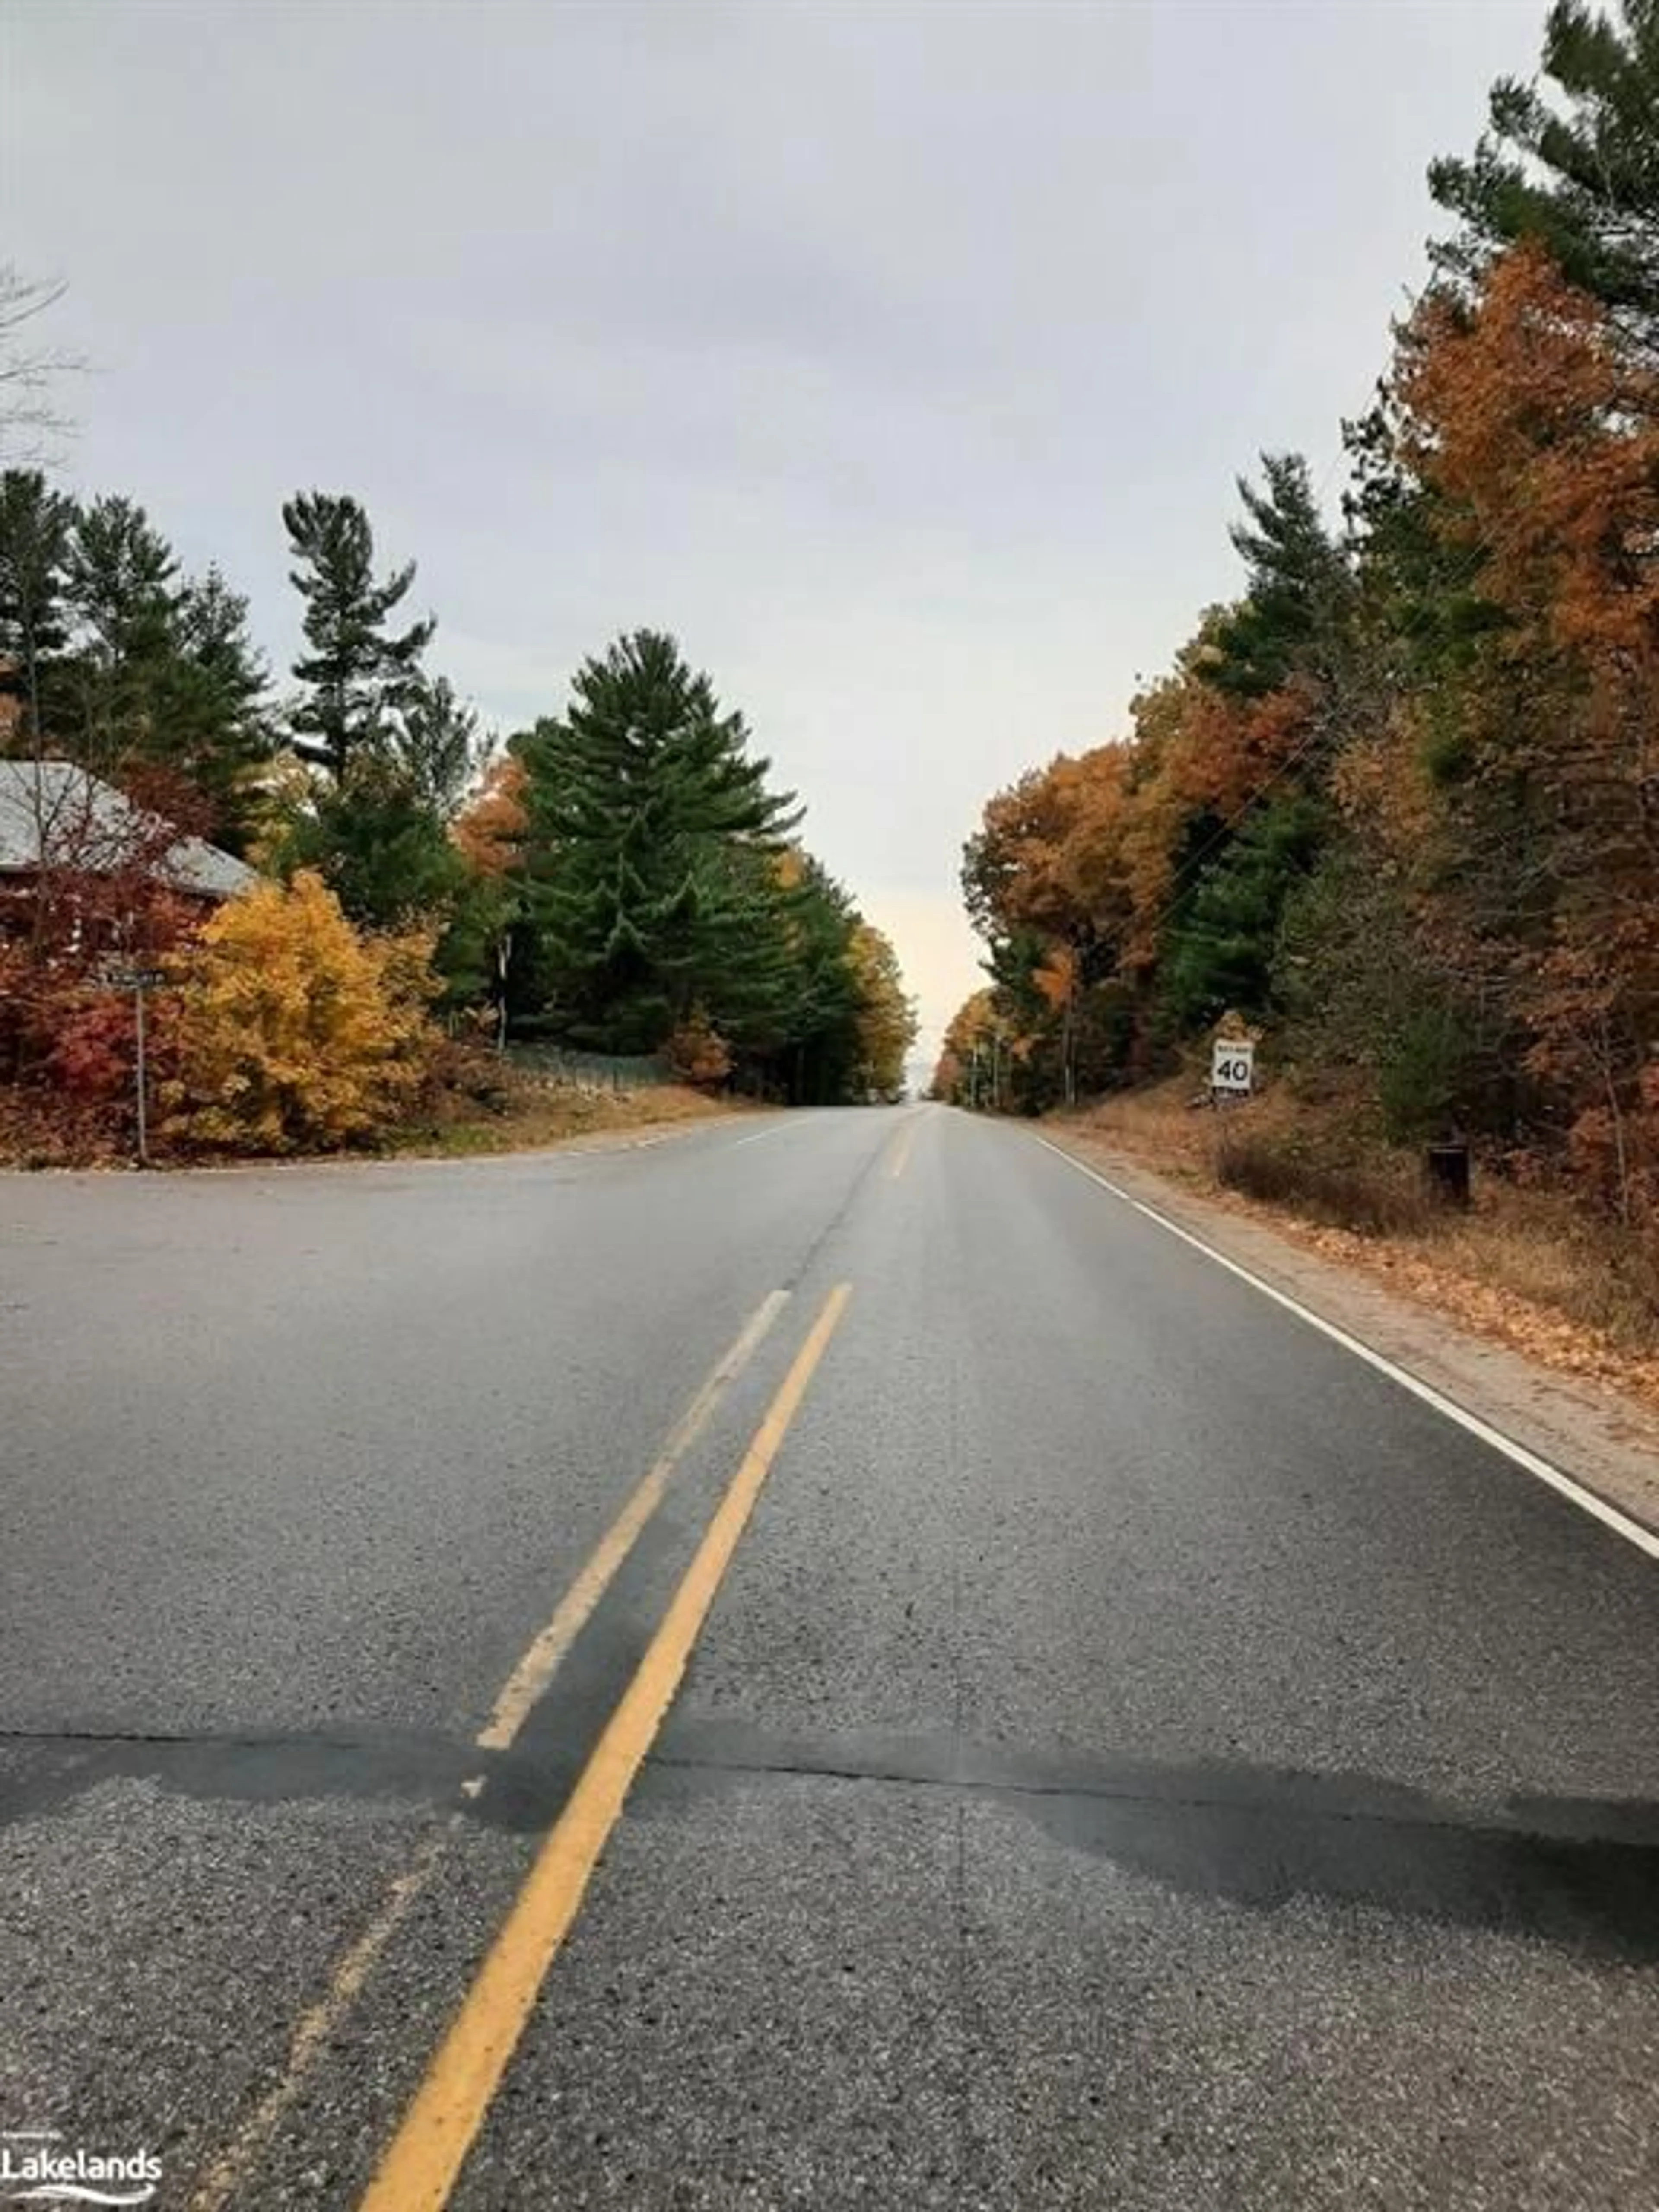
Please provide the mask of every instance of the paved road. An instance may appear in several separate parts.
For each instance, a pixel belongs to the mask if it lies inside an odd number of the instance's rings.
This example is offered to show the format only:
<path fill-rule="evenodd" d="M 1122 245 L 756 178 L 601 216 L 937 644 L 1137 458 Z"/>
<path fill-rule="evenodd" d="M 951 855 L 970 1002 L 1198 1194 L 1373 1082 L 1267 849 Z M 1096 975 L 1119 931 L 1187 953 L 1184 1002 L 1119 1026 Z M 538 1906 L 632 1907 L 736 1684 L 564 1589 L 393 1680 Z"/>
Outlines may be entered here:
<path fill-rule="evenodd" d="M 1659 1566 L 1538 1481 L 1012 1127 L 925 1108 L 714 1124 L 646 1146 L 467 1164 L 1 1182 L 0 2128 L 57 2130 L 57 2148 L 161 2156 L 160 2206 L 356 2207 L 486 2212 L 545 2207 L 1255 2208 L 1644 2208 L 1659 2203 Z"/>

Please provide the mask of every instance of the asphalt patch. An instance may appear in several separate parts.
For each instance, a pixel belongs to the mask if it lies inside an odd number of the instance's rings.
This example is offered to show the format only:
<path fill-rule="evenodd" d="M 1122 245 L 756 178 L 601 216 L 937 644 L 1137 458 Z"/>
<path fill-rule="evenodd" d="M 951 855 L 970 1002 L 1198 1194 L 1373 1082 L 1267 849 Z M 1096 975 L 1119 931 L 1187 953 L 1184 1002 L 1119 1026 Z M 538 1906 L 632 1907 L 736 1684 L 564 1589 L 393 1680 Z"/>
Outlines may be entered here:
<path fill-rule="evenodd" d="M 818 1738 L 775 1737 L 737 1723 L 673 1723 L 647 1767 L 651 1796 L 660 1802 L 771 1776 L 817 1777 L 981 1794 L 1019 1813 L 1066 1846 L 1099 1856 L 1185 1893 L 1270 1911 L 1299 1899 L 1373 1905 L 1401 1916 L 1542 1940 L 1597 1960 L 1644 1966 L 1659 1963 L 1659 1801 L 1530 1796 L 1473 1807 L 1387 1780 L 1208 1761 L 1188 1765 L 1055 1756 L 977 1747 L 950 1735 L 898 1737 L 860 1732 Z"/>

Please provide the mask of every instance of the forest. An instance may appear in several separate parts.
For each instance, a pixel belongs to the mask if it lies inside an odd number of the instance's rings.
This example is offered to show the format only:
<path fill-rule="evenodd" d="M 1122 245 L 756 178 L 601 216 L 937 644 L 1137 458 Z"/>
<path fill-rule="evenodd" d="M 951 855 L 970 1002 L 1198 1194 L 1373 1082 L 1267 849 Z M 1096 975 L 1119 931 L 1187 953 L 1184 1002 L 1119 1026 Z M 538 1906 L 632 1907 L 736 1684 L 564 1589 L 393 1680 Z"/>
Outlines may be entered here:
<path fill-rule="evenodd" d="M 539 1044 L 651 1065 L 690 1086 L 791 1104 L 896 1097 L 915 1024 L 893 948 L 799 838 L 804 809 L 775 779 L 745 721 L 665 632 L 629 631 L 574 672 L 565 702 L 500 742 L 434 665 L 435 620 L 413 611 L 414 562 L 385 565 L 362 503 L 347 494 L 301 492 L 282 509 L 304 643 L 283 692 L 254 642 L 247 601 L 216 568 L 191 575 L 144 507 L 120 493 L 76 498 L 39 465 L 0 472 L 0 762 L 14 846 L 0 879 L 0 1121 L 30 1157 L 124 1145 L 134 1109 L 134 1008 L 118 971 L 155 975 L 149 1044 L 161 1135 L 176 1150 L 295 1151 L 376 1139 L 448 1085 L 497 1101 L 501 1055 Z M 237 894 L 208 907 L 179 880 L 179 838 L 198 838 L 243 864 Z M 12 270 L 0 287 L 0 340 L 27 370 L 19 337 L 44 303 L 40 289 Z"/>
<path fill-rule="evenodd" d="M 1026 1114 L 1207 1066 L 1207 1042 L 1224 1018 L 1261 1040 L 1259 1060 L 1340 1133 L 1391 1146 L 1461 1141 L 1504 1178 L 1556 1187 L 1651 1243 L 1659 1234 L 1659 5 L 1632 0 L 1611 20 L 1566 0 L 1549 12 L 1539 81 L 1493 87 L 1488 129 L 1470 155 L 1435 162 L 1429 185 L 1449 223 L 1364 413 L 1343 423 L 1344 482 L 1318 486 L 1301 455 L 1269 451 L 1240 485 L 1231 540 L 1243 568 L 1237 599 L 1201 611 L 1170 669 L 1133 700 L 1121 736 L 1040 763 L 989 799 L 963 855 L 963 887 L 988 981 L 955 1015 L 933 1083 L 938 1096 Z"/>

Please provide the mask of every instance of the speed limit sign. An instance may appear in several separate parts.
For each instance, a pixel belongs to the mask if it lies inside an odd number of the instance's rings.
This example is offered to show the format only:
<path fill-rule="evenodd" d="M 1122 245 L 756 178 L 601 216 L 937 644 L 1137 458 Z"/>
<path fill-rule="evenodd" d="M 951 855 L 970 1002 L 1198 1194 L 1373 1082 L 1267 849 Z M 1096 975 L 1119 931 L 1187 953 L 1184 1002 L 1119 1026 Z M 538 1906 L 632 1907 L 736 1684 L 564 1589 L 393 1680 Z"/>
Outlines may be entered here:
<path fill-rule="evenodd" d="M 1253 1086 L 1254 1042 L 1249 1040 L 1218 1041 L 1213 1044 L 1211 1084 L 1213 1091 L 1237 1094 L 1249 1094 Z"/>

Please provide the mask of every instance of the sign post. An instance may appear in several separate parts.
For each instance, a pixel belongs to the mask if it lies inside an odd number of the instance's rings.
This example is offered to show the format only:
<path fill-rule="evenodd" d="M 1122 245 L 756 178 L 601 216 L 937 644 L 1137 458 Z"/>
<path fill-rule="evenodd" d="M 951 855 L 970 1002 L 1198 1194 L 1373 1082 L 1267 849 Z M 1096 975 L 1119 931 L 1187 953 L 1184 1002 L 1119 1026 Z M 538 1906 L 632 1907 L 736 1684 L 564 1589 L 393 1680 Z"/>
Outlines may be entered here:
<path fill-rule="evenodd" d="M 1224 1097 L 1248 1097 L 1253 1090 L 1254 1042 L 1248 1039 L 1228 1040 L 1218 1039 L 1213 1042 L 1211 1083 L 1212 1094 L 1217 1100 Z"/>
<path fill-rule="evenodd" d="M 146 994 L 142 981 L 135 988 L 137 1116 L 137 1139 L 138 1163 L 142 1169 L 149 1165 L 147 1113 Z"/>
<path fill-rule="evenodd" d="M 130 990 L 134 994 L 135 1009 L 137 1135 L 137 1159 L 140 1168 L 149 1166 L 146 1000 L 146 991 L 162 986 L 167 979 L 161 969 L 116 967 L 107 972 L 106 980 L 111 988 Z"/>

